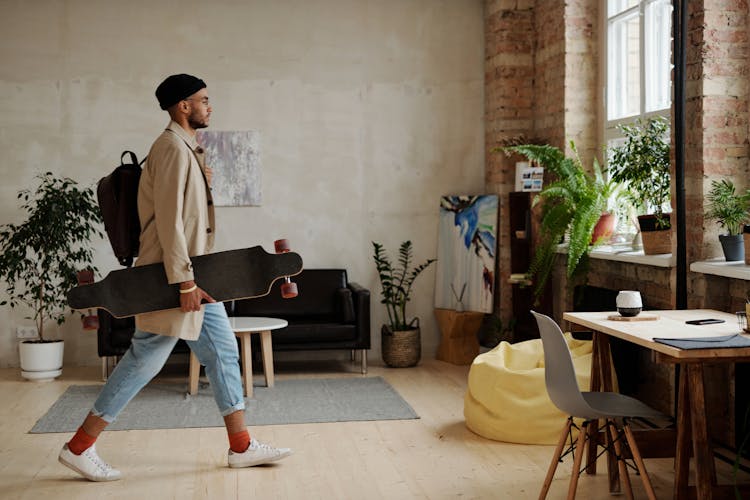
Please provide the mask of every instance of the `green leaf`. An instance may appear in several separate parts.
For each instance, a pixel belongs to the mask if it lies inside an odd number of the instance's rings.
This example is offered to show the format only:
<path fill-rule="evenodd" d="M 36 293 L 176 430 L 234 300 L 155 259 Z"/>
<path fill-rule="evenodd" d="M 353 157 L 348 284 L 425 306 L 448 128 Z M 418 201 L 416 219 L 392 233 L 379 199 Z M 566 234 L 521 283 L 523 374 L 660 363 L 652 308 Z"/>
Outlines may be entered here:
<path fill-rule="evenodd" d="M 381 286 L 382 304 L 386 305 L 386 310 L 388 315 L 389 325 L 393 330 L 400 330 L 406 328 L 408 324 L 413 323 L 414 319 L 410 322 L 406 319 L 406 305 L 411 299 L 411 289 L 415 279 L 436 259 L 429 259 L 423 263 L 411 268 L 410 267 L 413 256 L 413 249 L 412 242 L 408 240 L 402 243 L 399 248 L 399 255 L 396 268 L 393 266 L 382 245 L 373 241 L 373 255 Z"/>

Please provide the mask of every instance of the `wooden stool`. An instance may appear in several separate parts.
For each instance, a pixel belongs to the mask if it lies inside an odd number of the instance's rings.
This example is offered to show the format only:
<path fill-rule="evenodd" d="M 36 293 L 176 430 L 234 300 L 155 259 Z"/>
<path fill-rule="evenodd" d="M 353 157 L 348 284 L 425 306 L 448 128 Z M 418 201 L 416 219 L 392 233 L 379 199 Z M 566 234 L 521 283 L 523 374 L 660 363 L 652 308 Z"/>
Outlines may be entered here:
<path fill-rule="evenodd" d="M 257 317 L 229 317 L 230 322 L 235 335 L 240 338 L 240 356 L 242 363 L 242 378 L 244 389 L 244 396 L 253 397 L 251 334 L 260 333 L 264 376 L 267 387 L 274 387 L 273 356 L 271 334 L 271 330 L 287 327 L 288 321 L 281 319 Z M 190 357 L 189 380 L 189 395 L 197 394 L 200 369 L 200 364 L 195 354 L 191 351 Z"/>

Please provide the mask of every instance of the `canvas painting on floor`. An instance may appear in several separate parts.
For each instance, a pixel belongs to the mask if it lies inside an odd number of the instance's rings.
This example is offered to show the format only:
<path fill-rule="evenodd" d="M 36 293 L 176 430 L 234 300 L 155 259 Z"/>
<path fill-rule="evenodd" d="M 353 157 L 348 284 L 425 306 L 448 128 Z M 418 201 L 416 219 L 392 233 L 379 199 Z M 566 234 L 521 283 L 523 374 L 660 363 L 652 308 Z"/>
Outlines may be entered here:
<path fill-rule="evenodd" d="M 492 313 L 493 307 L 497 223 L 498 215 L 498 195 L 442 196 L 440 203 L 440 208 L 435 299 L 435 307 L 463 311 L 473 311 Z"/>
<path fill-rule="evenodd" d="M 261 186 L 260 139 L 258 131 L 215 131 L 199 130 L 196 138 L 206 152 L 206 164 L 213 168 L 212 191 L 215 206 L 261 206 Z"/>

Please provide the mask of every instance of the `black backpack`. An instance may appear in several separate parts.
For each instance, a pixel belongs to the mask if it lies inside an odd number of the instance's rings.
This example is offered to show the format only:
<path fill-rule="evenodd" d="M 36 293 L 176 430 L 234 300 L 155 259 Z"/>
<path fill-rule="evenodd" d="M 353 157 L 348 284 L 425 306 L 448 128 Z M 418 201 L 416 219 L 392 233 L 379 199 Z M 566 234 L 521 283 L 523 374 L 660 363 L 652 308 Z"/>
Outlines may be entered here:
<path fill-rule="evenodd" d="M 135 154 L 130 151 L 124 151 L 121 156 L 121 164 L 109 175 L 100 180 L 97 187 L 97 197 L 105 228 L 115 255 L 122 266 L 130 267 L 138 254 L 140 231 L 140 224 L 137 206 L 137 199 L 138 187 L 143 163 L 146 157 L 139 163 Z M 125 162 L 125 155 L 130 155 L 130 163 Z"/>

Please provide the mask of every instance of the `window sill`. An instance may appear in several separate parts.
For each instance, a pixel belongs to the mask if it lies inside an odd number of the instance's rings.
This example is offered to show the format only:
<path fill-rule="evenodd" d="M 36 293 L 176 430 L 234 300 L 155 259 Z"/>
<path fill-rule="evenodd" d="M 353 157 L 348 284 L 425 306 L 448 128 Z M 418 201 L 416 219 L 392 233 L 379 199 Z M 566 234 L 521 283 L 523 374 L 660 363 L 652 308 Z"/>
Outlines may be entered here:
<path fill-rule="evenodd" d="M 592 250 L 589 255 L 594 259 L 606 260 L 652 266 L 666 268 L 676 267 L 676 260 L 673 254 L 645 255 L 642 250 L 638 251 L 633 251 L 629 245 L 625 246 L 610 246 L 602 245 Z M 567 245 L 563 244 L 558 246 L 557 253 L 567 253 Z"/>
<path fill-rule="evenodd" d="M 750 266 L 746 265 L 743 261 L 732 261 L 728 262 L 722 258 L 712 259 L 713 260 L 695 262 L 690 265 L 690 271 L 698 273 L 709 274 L 713 275 L 750 281 Z"/>

